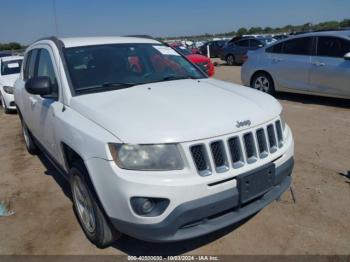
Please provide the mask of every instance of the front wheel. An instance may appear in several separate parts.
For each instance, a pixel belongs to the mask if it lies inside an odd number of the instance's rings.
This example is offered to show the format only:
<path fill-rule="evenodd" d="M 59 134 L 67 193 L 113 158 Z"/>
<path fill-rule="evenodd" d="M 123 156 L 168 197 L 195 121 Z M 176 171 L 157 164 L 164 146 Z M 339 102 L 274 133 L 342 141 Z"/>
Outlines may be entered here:
<path fill-rule="evenodd" d="M 121 237 L 121 233 L 117 232 L 110 224 L 106 218 L 104 213 L 98 202 L 97 197 L 89 180 L 87 171 L 82 161 L 76 161 L 70 171 L 70 182 L 73 201 L 74 208 L 82 228 L 89 240 L 98 247 L 103 248 L 108 246 L 116 240 Z"/>
<path fill-rule="evenodd" d="M 274 83 L 271 77 L 271 76 L 266 73 L 259 73 L 255 75 L 252 80 L 252 88 L 267 93 L 271 95 L 274 95 L 275 93 Z"/>

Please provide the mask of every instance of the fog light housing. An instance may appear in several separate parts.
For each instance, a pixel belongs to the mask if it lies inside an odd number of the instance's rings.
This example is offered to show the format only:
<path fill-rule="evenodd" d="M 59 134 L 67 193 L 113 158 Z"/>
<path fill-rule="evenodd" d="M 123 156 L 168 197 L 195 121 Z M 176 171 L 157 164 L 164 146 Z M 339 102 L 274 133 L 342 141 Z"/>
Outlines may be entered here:
<path fill-rule="evenodd" d="M 165 210 L 168 206 L 170 201 L 168 199 L 160 198 L 137 197 L 136 197 L 132 197 L 130 201 L 131 202 L 131 206 L 134 212 L 138 215 L 148 217 L 152 217 L 161 215 Z"/>

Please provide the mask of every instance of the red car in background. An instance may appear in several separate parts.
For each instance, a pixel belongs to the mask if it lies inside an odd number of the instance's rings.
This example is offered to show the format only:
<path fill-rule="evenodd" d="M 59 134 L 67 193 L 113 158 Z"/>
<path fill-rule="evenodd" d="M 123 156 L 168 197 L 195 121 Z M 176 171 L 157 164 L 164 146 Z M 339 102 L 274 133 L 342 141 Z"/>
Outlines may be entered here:
<path fill-rule="evenodd" d="M 212 77 L 215 73 L 214 65 L 213 64 L 209 58 L 205 56 L 197 54 L 194 54 L 189 50 L 185 47 L 181 45 L 177 44 L 170 44 L 170 46 L 183 55 L 187 57 L 190 61 L 198 66 L 207 73 L 209 77 Z"/>

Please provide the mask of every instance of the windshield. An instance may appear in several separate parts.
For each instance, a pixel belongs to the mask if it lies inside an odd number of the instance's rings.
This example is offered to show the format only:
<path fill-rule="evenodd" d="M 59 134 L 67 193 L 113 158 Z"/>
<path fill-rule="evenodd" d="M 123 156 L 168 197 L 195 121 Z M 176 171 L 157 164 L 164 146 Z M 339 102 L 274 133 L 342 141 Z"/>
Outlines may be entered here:
<path fill-rule="evenodd" d="M 174 49 L 185 56 L 193 54 L 190 52 L 192 51 L 189 51 L 186 47 L 182 46 L 175 46 Z"/>
<path fill-rule="evenodd" d="M 156 82 L 183 79 L 193 79 L 206 78 L 206 76 L 173 49 L 167 46 L 156 44 L 107 44 L 109 45 L 84 46 L 65 49 L 65 56 L 70 74 L 74 87 L 76 93 L 95 92 L 99 92 L 131 87 L 135 85 Z"/>
<path fill-rule="evenodd" d="M 1 65 L 1 75 L 5 75 L 16 74 L 20 73 L 20 72 L 22 61 L 23 60 L 19 59 L 17 60 L 3 61 Z"/>

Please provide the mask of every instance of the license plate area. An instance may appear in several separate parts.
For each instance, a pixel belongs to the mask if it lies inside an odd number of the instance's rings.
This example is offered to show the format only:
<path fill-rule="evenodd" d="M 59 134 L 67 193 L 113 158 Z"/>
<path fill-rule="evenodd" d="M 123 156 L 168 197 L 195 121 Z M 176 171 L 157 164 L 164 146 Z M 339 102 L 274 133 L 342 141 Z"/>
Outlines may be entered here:
<path fill-rule="evenodd" d="M 262 195 L 268 191 L 273 187 L 275 179 L 275 168 L 274 164 L 271 164 L 259 170 L 255 170 L 251 172 L 238 176 L 237 180 L 240 197 L 240 204 L 244 204 Z"/>

